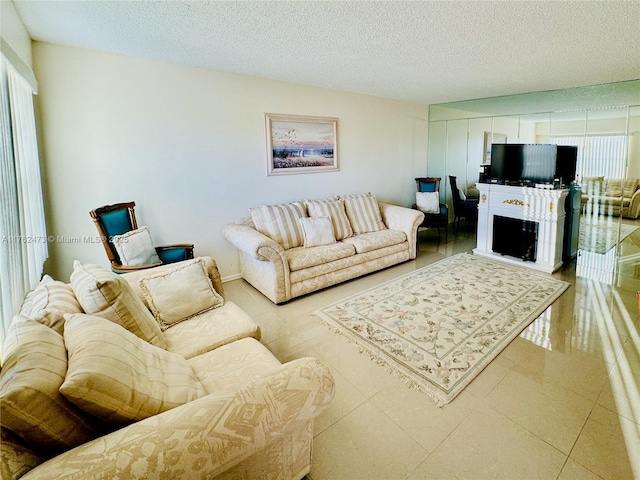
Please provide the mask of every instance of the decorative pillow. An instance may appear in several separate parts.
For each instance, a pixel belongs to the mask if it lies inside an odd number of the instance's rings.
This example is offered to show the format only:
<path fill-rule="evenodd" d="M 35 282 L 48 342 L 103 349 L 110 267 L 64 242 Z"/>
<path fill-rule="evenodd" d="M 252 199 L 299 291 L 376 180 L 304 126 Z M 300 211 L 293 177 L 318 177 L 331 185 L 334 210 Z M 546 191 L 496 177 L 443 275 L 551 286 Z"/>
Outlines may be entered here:
<path fill-rule="evenodd" d="M 201 258 L 190 261 L 183 262 L 178 266 L 155 275 L 145 276 L 139 280 L 139 286 L 154 316 L 158 322 L 162 330 L 166 329 L 177 323 L 201 313 L 223 305 L 224 301 L 223 297 L 216 292 Z"/>
<path fill-rule="evenodd" d="M 251 210 L 252 218 L 257 230 L 271 238 L 282 246 L 285 250 L 303 245 L 303 238 L 298 219 L 306 216 L 306 209 L 303 203 L 299 202 L 293 202 L 293 203 L 277 205 L 263 205 L 259 207 L 259 214 L 256 208 Z"/>
<path fill-rule="evenodd" d="M 310 247 L 333 244 L 336 240 L 334 235 L 332 222 L 330 217 L 306 217 L 299 219 L 304 239 L 304 247 Z"/>
<path fill-rule="evenodd" d="M 608 179 L 606 182 L 605 193 L 603 195 L 613 197 L 621 197 L 623 192 L 623 186 L 622 179 Z"/>
<path fill-rule="evenodd" d="M 458 189 L 459 194 L 460 198 L 460 199 L 464 201 L 467 198 L 464 192 L 460 189 Z"/>
<path fill-rule="evenodd" d="M 418 209 L 425 213 L 439 213 L 439 192 L 416 192 L 416 205 Z"/>
<path fill-rule="evenodd" d="M 583 179 L 583 192 L 589 195 L 601 195 L 603 190 L 604 182 L 604 176 L 584 176 Z"/>
<path fill-rule="evenodd" d="M 66 315 L 64 338 L 69 358 L 67 375 L 59 391 L 81 409 L 108 422 L 120 423 L 141 420 L 207 395 L 189 363 L 182 356 L 150 345 L 122 327 L 99 317 L 83 314 Z"/>
<path fill-rule="evenodd" d="M 336 240 L 341 240 L 349 237 L 354 234 L 345 210 L 345 203 L 343 199 L 329 199 L 327 200 L 305 201 L 306 206 L 310 217 L 321 217 L 326 216 L 330 217 L 332 222 Z"/>
<path fill-rule="evenodd" d="M 34 289 L 34 293 L 31 299 L 31 305 L 29 311 L 23 311 L 22 314 L 43 324 L 53 329 L 62 335 L 64 327 L 64 314 L 69 313 L 83 313 L 82 308 L 75 296 L 72 286 L 59 281 L 54 280 L 49 277 L 50 281 L 42 282 Z"/>
<path fill-rule="evenodd" d="M 144 340 L 161 348 L 166 348 L 166 344 L 161 332 L 160 327 L 142 301 L 133 291 L 128 282 L 117 275 L 100 266 L 94 265 L 82 265 L 77 259 L 74 263 L 74 269 L 71 275 L 71 282 L 75 295 L 83 309 L 88 314 L 98 315 L 122 326 Z"/>
<path fill-rule="evenodd" d="M 353 195 L 343 197 L 345 202 L 345 207 L 353 232 L 356 234 L 378 231 L 386 229 L 385 223 L 383 223 L 377 199 L 369 193 Z"/>
<path fill-rule="evenodd" d="M 59 393 L 59 389 L 63 382 L 67 371 L 67 354 L 62 336 L 51 328 L 23 316 L 16 316 L 8 331 L 3 350 L 4 362 L 0 376 L 0 422 L 2 426 L 14 432 L 34 447 L 53 453 L 79 445 L 97 436 L 98 432 L 91 419 Z"/>
<path fill-rule="evenodd" d="M 154 247 L 148 227 L 144 226 L 134 230 L 122 234 L 113 236 L 112 242 L 123 266 L 157 265 L 162 263 Z"/>
<path fill-rule="evenodd" d="M 45 274 L 41 280 L 35 288 L 27 293 L 20 308 L 19 313 L 21 315 L 28 317 L 30 316 L 32 310 L 32 306 L 33 298 L 36 289 L 41 285 L 53 282 L 55 280 L 50 276 Z"/>
<path fill-rule="evenodd" d="M 631 198 L 634 194 L 638 188 L 638 179 L 626 179 L 624 182 L 623 193 L 623 197 L 627 198 Z"/>

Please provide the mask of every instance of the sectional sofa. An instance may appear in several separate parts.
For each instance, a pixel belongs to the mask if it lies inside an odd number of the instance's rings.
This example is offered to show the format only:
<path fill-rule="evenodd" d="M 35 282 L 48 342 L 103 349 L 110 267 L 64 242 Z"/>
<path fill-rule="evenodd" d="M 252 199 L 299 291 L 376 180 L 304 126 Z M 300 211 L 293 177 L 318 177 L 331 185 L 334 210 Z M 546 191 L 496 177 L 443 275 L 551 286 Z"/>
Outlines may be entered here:
<path fill-rule="evenodd" d="M 226 300 L 215 260 L 205 257 L 119 276 L 99 266 L 76 263 L 69 284 L 46 277 L 26 298 L 19 315 L 14 318 L 3 347 L 0 380 L 0 476 L 3 480 L 26 479 L 243 479 L 272 478 L 298 480 L 310 471 L 314 418 L 327 407 L 334 394 L 334 381 L 328 368 L 317 359 L 305 358 L 282 364 L 259 342 L 260 328 L 235 303 Z"/>
<path fill-rule="evenodd" d="M 241 276 L 273 302 L 278 304 L 320 289 L 415 258 L 416 252 L 417 230 L 425 215 L 417 210 L 380 202 L 369 193 L 339 196 L 321 200 L 301 201 L 276 205 L 263 205 L 250 209 L 251 217 L 246 217 L 224 227 L 223 234 L 238 250 Z"/>

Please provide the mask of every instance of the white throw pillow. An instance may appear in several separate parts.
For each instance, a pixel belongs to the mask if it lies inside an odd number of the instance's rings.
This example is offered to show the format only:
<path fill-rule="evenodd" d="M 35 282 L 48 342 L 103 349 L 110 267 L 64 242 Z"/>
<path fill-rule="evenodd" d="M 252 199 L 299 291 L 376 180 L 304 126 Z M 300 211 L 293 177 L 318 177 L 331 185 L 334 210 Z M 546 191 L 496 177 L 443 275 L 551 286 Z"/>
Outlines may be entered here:
<path fill-rule="evenodd" d="M 139 286 L 149 306 L 161 329 L 165 330 L 173 325 L 203 312 L 224 305 L 224 298 L 216 292 L 205 268 L 201 258 L 179 263 L 173 268 L 154 275 L 145 276 L 139 280 Z"/>
<path fill-rule="evenodd" d="M 439 192 L 416 192 L 416 204 L 418 209 L 425 213 L 439 213 Z"/>
<path fill-rule="evenodd" d="M 332 244 L 336 242 L 331 217 L 304 217 L 299 219 L 301 229 L 302 229 L 304 240 L 304 247 L 311 247 Z"/>
<path fill-rule="evenodd" d="M 134 230 L 122 234 L 113 236 L 112 242 L 120 259 L 123 266 L 131 266 L 154 265 L 162 263 L 155 250 L 148 227 L 144 226 Z"/>
<path fill-rule="evenodd" d="M 464 201 L 465 199 L 466 201 L 466 196 L 464 192 L 460 189 L 459 190 L 460 199 Z"/>

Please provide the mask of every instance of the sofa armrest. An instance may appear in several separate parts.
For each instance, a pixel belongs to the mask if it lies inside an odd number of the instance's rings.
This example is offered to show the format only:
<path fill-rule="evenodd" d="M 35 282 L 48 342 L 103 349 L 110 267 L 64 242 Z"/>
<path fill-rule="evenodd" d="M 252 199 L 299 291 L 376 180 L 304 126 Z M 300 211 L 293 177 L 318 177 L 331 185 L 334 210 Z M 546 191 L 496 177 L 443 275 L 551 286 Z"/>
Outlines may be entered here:
<path fill-rule="evenodd" d="M 232 224 L 227 224 L 223 229 L 223 234 L 225 238 L 237 248 L 254 258 L 263 261 L 270 261 L 276 257 L 281 257 L 284 253 L 283 247 L 269 237 L 246 225 Z"/>
<path fill-rule="evenodd" d="M 390 229 L 404 231 L 410 246 L 410 258 L 416 258 L 417 233 L 418 227 L 424 220 L 424 213 L 420 211 L 405 207 L 379 202 L 382 218 L 386 226 Z"/>
<path fill-rule="evenodd" d="M 136 478 L 152 479 L 169 478 L 173 480 L 199 478 L 214 478 L 252 455 L 283 435 L 297 423 L 310 421 L 327 407 L 334 395 L 334 380 L 327 366 L 317 359 L 303 358 L 283 365 L 264 376 L 251 381 L 235 391 L 220 391 L 128 426 L 63 453 L 42 464 L 24 476 L 25 480 L 41 479 Z"/>
<path fill-rule="evenodd" d="M 627 218 L 636 219 L 640 217 L 640 188 L 635 191 L 635 192 L 631 198 L 628 208 Z"/>

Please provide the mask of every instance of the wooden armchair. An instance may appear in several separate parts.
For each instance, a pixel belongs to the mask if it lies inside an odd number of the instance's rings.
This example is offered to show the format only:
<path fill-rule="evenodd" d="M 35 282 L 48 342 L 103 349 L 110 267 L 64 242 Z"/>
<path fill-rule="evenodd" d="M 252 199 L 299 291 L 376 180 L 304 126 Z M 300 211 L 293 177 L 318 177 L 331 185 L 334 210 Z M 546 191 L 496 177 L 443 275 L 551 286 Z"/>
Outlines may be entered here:
<path fill-rule="evenodd" d="M 425 216 L 424 221 L 417 227 L 430 228 L 437 228 L 438 238 L 440 240 L 440 228 L 443 227 L 445 232 L 445 244 L 448 240 L 448 223 L 449 217 L 447 204 L 439 203 L 439 213 L 430 213 L 424 212 Z M 415 178 L 417 190 L 419 192 L 439 192 L 441 178 L 437 177 L 420 177 Z M 417 205 L 413 205 L 413 209 L 417 209 Z"/>
<path fill-rule="evenodd" d="M 138 229 L 134 208 L 136 202 L 128 202 L 100 207 L 89 212 L 97 228 L 104 248 L 111 265 L 112 272 L 123 273 L 150 268 L 163 264 L 171 263 L 194 258 L 193 249 L 193 244 L 177 244 L 154 247 L 161 263 L 159 264 L 128 266 L 122 264 L 112 240 L 114 236 L 123 234 Z"/>

